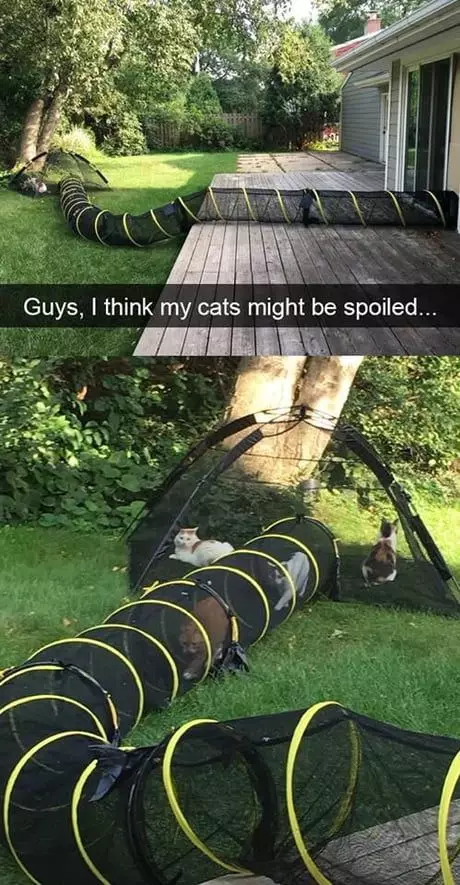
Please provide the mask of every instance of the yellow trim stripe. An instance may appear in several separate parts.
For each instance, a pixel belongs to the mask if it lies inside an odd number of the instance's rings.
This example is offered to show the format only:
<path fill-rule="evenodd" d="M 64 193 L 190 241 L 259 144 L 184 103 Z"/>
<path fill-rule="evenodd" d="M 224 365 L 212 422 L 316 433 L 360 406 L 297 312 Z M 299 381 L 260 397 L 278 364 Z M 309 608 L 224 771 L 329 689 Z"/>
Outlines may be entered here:
<path fill-rule="evenodd" d="M 212 665 L 213 658 L 211 642 L 207 632 L 204 626 L 192 612 L 172 602 L 160 599 L 150 600 L 142 599 L 125 605 L 114 611 L 104 623 L 110 623 L 109 619 L 115 615 L 128 609 L 141 605 L 162 605 L 178 611 L 191 620 L 202 634 L 207 654 L 207 663 L 204 674 L 199 681 L 203 681 L 208 675 Z"/>
<path fill-rule="evenodd" d="M 337 816 L 330 829 L 328 835 L 331 838 L 339 832 L 351 812 L 362 758 L 362 752 L 359 731 L 355 723 L 351 720 L 349 723 L 350 730 L 351 756 L 350 775 L 347 789 L 340 806 Z"/>
<path fill-rule="evenodd" d="M 63 208 L 63 213 L 65 217 L 66 221 L 68 221 L 70 217 L 71 212 L 77 207 L 83 205 L 89 208 L 93 208 L 91 203 L 90 205 L 87 200 L 81 199 L 76 199 L 73 203 L 69 203 L 67 207 Z"/>
<path fill-rule="evenodd" d="M 428 190 L 426 192 L 430 195 L 435 203 L 443 224 L 444 229 L 445 228 L 447 227 L 447 223 L 445 215 L 441 205 L 438 199 L 432 191 Z"/>
<path fill-rule="evenodd" d="M 186 204 L 182 198 L 183 197 L 178 197 L 177 199 L 180 204 L 183 208 L 194 221 L 200 223 L 200 220 L 192 211 Z"/>
<path fill-rule="evenodd" d="M 14 847 L 11 836 L 9 822 L 9 806 L 13 790 L 16 782 L 23 769 L 33 756 L 50 744 L 61 739 L 73 736 L 80 736 L 98 740 L 102 743 L 103 739 L 99 736 L 89 732 L 79 731 L 68 731 L 49 736 L 41 741 L 29 750 L 18 762 L 9 776 L 5 789 L 3 803 L 3 825 L 8 846 L 10 851 L 18 865 L 27 877 L 36 885 L 43 885 L 39 881 L 34 878 L 22 862 L 17 853 Z"/>
<path fill-rule="evenodd" d="M 354 207 L 363 226 L 366 226 L 366 223 L 360 207 L 359 204 L 358 200 L 355 194 L 350 190 L 347 192 L 350 194 Z"/>
<path fill-rule="evenodd" d="M 451 764 L 444 783 L 440 803 L 438 815 L 438 836 L 440 861 L 443 885 L 456 885 L 454 878 L 449 856 L 448 841 L 448 828 L 450 808 L 453 797 L 460 779 L 460 752 L 454 758 Z"/>
<path fill-rule="evenodd" d="M 395 195 L 392 191 L 388 190 L 384 191 L 390 196 L 394 204 L 400 218 L 401 222 L 404 227 L 406 227 L 406 223 L 402 210 L 398 201 Z"/>
<path fill-rule="evenodd" d="M 25 667 L 12 673 L 8 674 L 8 670 L 1 671 L 7 675 L 1 677 L 0 682 L 0 687 L 1 687 L 8 682 L 13 679 L 21 675 L 26 674 L 32 671 L 33 672 L 36 670 L 56 670 L 61 671 L 65 669 L 58 664 L 54 665 L 51 664 L 47 665 L 42 665 L 38 664 L 32 667 Z"/>
<path fill-rule="evenodd" d="M 76 230 L 80 236 L 80 237 L 84 239 L 89 239 L 80 231 L 79 224 L 80 219 L 84 213 L 90 210 L 93 210 L 93 206 L 87 206 L 86 208 L 81 211 L 78 215 L 75 220 L 75 224 Z"/>
<path fill-rule="evenodd" d="M 299 749 L 305 733 L 315 716 L 322 710 L 331 706 L 342 707 L 338 703 L 329 701 L 316 704 L 307 710 L 300 719 L 293 734 L 289 748 L 286 767 L 286 800 L 289 822 L 296 846 L 307 870 L 317 885 L 333 885 L 330 880 L 325 877 L 309 853 L 304 841 L 297 815 L 294 798 L 294 775 L 295 765 Z"/>
<path fill-rule="evenodd" d="M 31 672 L 42 671 L 53 671 L 66 672 L 66 668 L 58 664 L 37 664 L 30 667 L 24 667 L 0 679 L 0 688 L 11 680 L 17 677 Z M 101 686 L 101 693 L 105 699 L 109 708 L 112 719 L 112 723 L 115 729 L 119 729 L 119 723 L 118 714 L 110 694 Z M 62 698 L 66 696 L 58 696 Z"/>
<path fill-rule="evenodd" d="M 312 189 L 312 192 L 314 195 L 317 206 L 319 210 L 324 223 L 328 226 L 329 222 L 324 210 L 318 191 L 316 189 Z"/>
<path fill-rule="evenodd" d="M 249 214 L 252 220 L 256 223 L 257 219 L 253 211 L 249 198 L 246 187 L 242 186 L 241 189 L 242 192 L 246 203 Z"/>
<path fill-rule="evenodd" d="M 213 190 L 211 186 L 208 187 L 208 192 L 219 220 L 223 221 L 224 219 L 221 213 L 216 199 Z"/>
<path fill-rule="evenodd" d="M 101 237 L 99 234 L 98 229 L 98 225 L 99 221 L 103 215 L 108 213 L 108 210 L 101 210 L 97 216 L 94 223 L 94 231 L 96 236 L 100 243 L 106 246 L 108 245 Z"/>
<path fill-rule="evenodd" d="M 168 742 L 164 755 L 162 765 L 162 774 L 165 791 L 173 814 L 180 828 L 192 844 L 203 854 L 220 867 L 230 872 L 237 873 L 243 873 L 251 875 L 249 871 L 243 868 L 225 863 L 214 854 L 193 830 L 181 809 L 176 792 L 172 776 L 171 768 L 175 751 L 179 742 L 188 731 L 197 726 L 205 724 L 216 724 L 216 720 L 210 719 L 195 720 L 185 724 L 176 731 Z"/>
<path fill-rule="evenodd" d="M 74 637 L 76 638 L 58 640 L 40 648 L 32 657 L 31 661 L 38 655 L 51 648 L 62 645 L 80 643 L 96 646 L 110 652 L 120 659 L 129 669 L 134 679 L 139 695 L 139 707 L 134 727 L 138 724 L 143 714 L 145 700 L 142 682 L 134 666 L 130 660 L 117 649 L 99 640 L 91 639 L 87 639 L 84 637 Z"/>
<path fill-rule="evenodd" d="M 79 805 L 86 783 L 98 765 L 98 761 L 94 760 L 87 767 L 80 776 L 73 791 L 71 805 L 71 815 L 72 829 L 77 847 L 84 862 L 96 879 L 104 885 L 112 885 L 97 868 L 88 854 L 84 845 L 81 835 L 78 817 L 78 811 Z"/>
<path fill-rule="evenodd" d="M 38 695 L 30 695 L 17 699 L 0 709 L 0 716 L 17 707 L 26 704 L 37 701 L 45 700 L 60 701 L 73 705 L 88 714 L 95 724 L 104 740 L 108 741 L 107 735 L 103 726 L 95 714 L 85 705 L 76 700 L 66 696 L 51 694 L 42 694 Z"/>
<path fill-rule="evenodd" d="M 173 685 L 172 694 L 170 699 L 174 700 L 177 695 L 179 688 L 179 673 L 174 659 L 168 649 L 158 640 L 143 630 L 139 628 L 124 624 L 112 623 L 105 623 L 95 626 L 84 631 L 86 636 L 94 630 L 99 630 L 108 628 L 115 629 L 126 630 L 140 634 L 146 639 L 157 647 L 163 654 L 170 666 L 173 678 Z"/>
<path fill-rule="evenodd" d="M 88 203 L 90 202 L 84 193 L 82 193 L 81 189 L 75 189 L 65 194 L 61 194 L 61 207 L 64 209 L 68 203 L 72 201 L 72 199 L 79 199 L 79 198 L 83 199 Z"/>
<path fill-rule="evenodd" d="M 156 216 L 154 210 L 150 209 L 150 214 L 154 223 L 161 233 L 168 238 L 173 238 L 173 235 L 166 231 L 166 229 L 161 225 Z"/>
<path fill-rule="evenodd" d="M 181 579 L 164 582 L 156 581 L 151 587 L 145 588 L 145 591 L 142 595 L 141 599 L 143 599 L 151 593 L 154 592 L 156 593 L 158 589 L 165 587 L 180 585 L 185 585 L 189 587 L 194 587 L 195 585 L 193 581 Z"/>
<path fill-rule="evenodd" d="M 253 645 L 260 641 L 264 636 L 267 631 L 270 621 L 270 606 L 264 591 L 260 584 L 250 575 L 240 569 L 230 566 L 223 566 L 216 563 L 209 566 L 202 567 L 188 573 L 186 577 L 190 577 L 201 572 L 210 570 L 210 569 L 232 573 L 244 578 L 247 581 L 254 587 L 261 598 L 265 612 L 265 624 L 262 632 L 252 644 Z"/>
<path fill-rule="evenodd" d="M 127 223 L 128 213 L 125 213 L 123 216 L 122 221 L 125 232 L 128 238 L 133 245 L 139 248 L 143 248 L 143 246 L 134 240 L 129 231 Z"/>
<path fill-rule="evenodd" d="M 276 188 L 275 190 L 280 207 L 283 215 L 285 219 L 286 223 L 290 224 L 291 220 L 288 214 L 283 201 L 280 191 Z"/>

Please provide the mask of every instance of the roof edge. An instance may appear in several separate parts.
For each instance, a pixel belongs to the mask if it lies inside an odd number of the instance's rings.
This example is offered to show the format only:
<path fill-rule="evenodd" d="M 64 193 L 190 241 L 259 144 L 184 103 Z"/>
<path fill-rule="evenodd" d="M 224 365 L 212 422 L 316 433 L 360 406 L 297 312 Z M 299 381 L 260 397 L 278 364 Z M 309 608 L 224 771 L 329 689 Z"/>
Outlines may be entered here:
<path fill-rule="evenodd" d="M 415 35 L 420 27 L 426 26 L 431 20 L 439 18 L 439 13 L 444 12 L 447 17 L 451 12 L 460 11 L 460 0 L 429 0 L 410 15 L 372 36 L 362 45 L 335 59 L 332 64 L 335 69 L 342 72 L 353 69 L 353 65 L 358 62 L 363 63 L 377 57 L 382 49 L 386 49 L 392 42 L 396 42 L 413 29 Z"/>

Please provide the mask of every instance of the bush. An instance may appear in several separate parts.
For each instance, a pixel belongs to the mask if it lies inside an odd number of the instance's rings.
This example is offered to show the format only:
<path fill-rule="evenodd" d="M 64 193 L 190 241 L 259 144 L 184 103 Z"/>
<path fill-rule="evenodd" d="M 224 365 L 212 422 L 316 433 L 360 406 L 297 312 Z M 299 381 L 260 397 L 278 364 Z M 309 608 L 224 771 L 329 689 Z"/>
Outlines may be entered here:
<path fill-rule="evenodd" d="M 234 129 L 226 122 L 222 116 L 215 115 L 209 116 L 195 108 L 190 110 L 186 115 L 183 126 L 181 140 L 184 146 L 196 148 L 200 148 L 212 150 L 223 150 L 231 148 L 234 143 Z"/>
<path fill-rule="evenodd" d="M 458 492 L 458 453 L 460 449 L 460 427 L 458 419 L 458 403 L 460 399 L 460 357 L 408 357 L 372 358 L 368 357 L 363 362 L 351 391 L 342 416 L 343 420 L 359 428 L 375 447 L 381 456 L 401 478 L 405 486 L 413 489 L 417 486 L 423 486 L 431 494 L 439 491 L 441 482 L 445 494 Z M 346 481 L 358 489 L 365 475 L 365 469 L 346 465 L 346 476 L 342 474 L 338 466 L 331 485 Z"/>
<path fill-rule="evenodd" d="M 171 139 L 170 148 L 180 147 L 185 117 L 185 105 L 184 101 L 176 101 L 166 105 L 158 105 L 143 119 L 142 124 L 148 150 L 160 150 L 164 148 L 164 143 L 162 135 L 162 131 L 163 127 L 168 127 L 175 137 Z"/>
<path fill-rule="evenodd" d="M 209 76 L 203 73 L 195 76 L 192 80 L 186 95 L 185 107 L 189 110 L 196 109 L 207 115 L 214 117 L 222 114 L 222 109 L 218 95 Z"/>
<path fill-rule="evenodd" d="M 105 118 L 101 125 L 104 132 L 101 147 L 107 154 L 114 156 L 123 156 L 140 155 L 146 153 L 147 149 L 146 141 L 140 120 L 134 112 L 129 110 L 122 110 L 118 114 Z"/>
<path fill-rule="evenodd" d="M 121 529 L 130 522 L 162 478 L 196 437 L 207 429 L 221 408 L 220 396 L 212 380 L 181 370 L 174 372 L 141 363 L 137 365 L 119 360 L 92 363 L 51 360 L 2 360 L 0 364 L 0 522 L 38 521 L 42 524 L 87 528 Z"/>
<path fill-rule="evenodd" d="M 88 157 L 96 152 L 95 136 L 91 130 L 81 126 L 73 126 L 67 131 L 55 133 L 52 142 L 52 148 L 58 148 L 65 151 L 72 151 Z"/>

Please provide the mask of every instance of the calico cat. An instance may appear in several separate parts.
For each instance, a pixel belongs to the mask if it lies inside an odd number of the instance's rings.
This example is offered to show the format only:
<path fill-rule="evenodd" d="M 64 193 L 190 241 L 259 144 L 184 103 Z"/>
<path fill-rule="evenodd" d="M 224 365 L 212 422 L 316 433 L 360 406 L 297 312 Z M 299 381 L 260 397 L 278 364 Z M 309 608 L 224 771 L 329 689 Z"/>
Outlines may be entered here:
<path fill-rule="evenodd" d="M 296 598 L 301 599 L 305 593 L 307 587 L 310 570 L 310 563 L 308 557 L 303 553 L 298 551 L 287 561 L 282 564 L 287 570 L 296 588 Z M 292 600 L 292 586 L 285 576 L 281 577 L 277 572 L 276 582 L 284 592 L 275 607 L 275 611 L 280 611 L 290 605 Z"/>
<path fill-rule="evenodd" d="M 227 642 L 229 631 L 229 619 L 222 605 L 212 596 L 199 600 L 193 611 L 194 616 L 200 621 L 209 637 L 211 644 L 213 658 L 212 665 L 218 664 L 223 654 Z M 179 643 L 184 654 L 190 661 L 183 675 L 184 680 L 199 679 L 203 674 L 207 658 L 206 647 L 202 633 L 192 620 L 188 619 L 181 628 L 179 635 Z"/>
<path fill-rule="evenodd" d="M 363 563 L 362 568 L 362 573 L 366 584 L 375 583 L 383 583 L 396 580 L 397 572 L 397 559 L 396 552 L 398 520 L 391 522 L 387 520 L 382 520 L 379 536 L 376 543 Z"/>
<path fill-rule="evenodd" d="M 215 540 L 200 540 L 197 533 L 199 528 L 182 528 L 178 533 L 174 539 L 175 551 L 169 558 L 179 560 L 200 567 L 206 566 L 211 564 L 221 557 L 232 552 L 235 549 L 228 543 Z"/>

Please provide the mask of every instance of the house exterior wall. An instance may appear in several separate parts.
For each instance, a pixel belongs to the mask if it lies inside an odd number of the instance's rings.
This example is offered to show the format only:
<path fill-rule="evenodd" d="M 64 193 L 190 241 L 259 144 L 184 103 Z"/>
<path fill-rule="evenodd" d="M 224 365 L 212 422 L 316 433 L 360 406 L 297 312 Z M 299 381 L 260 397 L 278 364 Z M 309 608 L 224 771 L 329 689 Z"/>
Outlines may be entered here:
<path fill-rule="evenodd" d="M 431 35 L 412 42 L 380 59 L 376 59 L 355 69 L 343 90 L 344 97 L 342 115 L 342 126 L 344 134 L 343 149 L 370 159 L 378 160 L 380 105 L 379 90 L 374 87 L 362 90 L 367 96 L 360 95 L 361 90 L 355 88 L 360 79 L 370 76 L 372 71 L 381 71 L 386 63 L 390 72 L 390 104 L 388 134 L 388 149 L 386 175 L 386 188 L 397 189 L 402 186 L 403 144 L 405 125 L 404 93 L 408 68 L 457 53 L 454 57 L 455 62 L 451 111 L 447 187 L 460 191 L 460 24 L 442 30 L 442 26 Z M 374 108 L 369 107 L 368 100 L 373 96 Z M 357 102 L 357 108 L 353 111 L 351 98 Z M 368 126 L 371 134 L 360 134 Z M 373 154 L 369 150 L 369 142 L 374 144 Z"/>
<path fill-rule="evenodd" d="M 454 60 L 453 91 L 451 124 L 447 187 L 460 193 L 460 55 L 455 55 Z"/>
<path fill-rule="evenodd" d="M 381 120 L 380 122 L 381 107 L 380 102 L 381 90 L 378 86 L 360 87 L 359 82 L 372 74 L 372 70 L 362 67 L 359 71 L 353 72 L 342 89 L 342 113 L 341 146 L 343 150 L 372 161 L 379 162 Z"/>
<path fill-rule="evenodd" d="M 390 90 L 389 125 L 388 132 L 388 149 L 386 173 L 386 185 L 388 189 L 397 189 L 398 173 L 398 160 L 399 142 L 401 135 L 400 112 L 401 70 L 401 64 L 400 60 L 392 61 L 391 71 Z"/>

